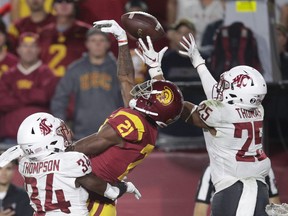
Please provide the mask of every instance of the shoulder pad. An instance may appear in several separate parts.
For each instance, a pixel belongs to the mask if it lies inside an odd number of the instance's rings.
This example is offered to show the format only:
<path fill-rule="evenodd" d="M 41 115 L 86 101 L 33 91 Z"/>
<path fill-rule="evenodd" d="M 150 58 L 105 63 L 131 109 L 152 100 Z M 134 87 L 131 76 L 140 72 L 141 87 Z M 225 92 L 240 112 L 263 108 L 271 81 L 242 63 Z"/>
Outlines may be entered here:
<path fill-rule="evenodd" d="M 121 137 L 125 140 L 132 142 L 137 142 L 142 140 L 143 134 L 145 130 L 142 120 L 135 114 L 130 113 L 128 110 L 119 110 L 118 112 L 114 113 L 114 115 L 109 118 L 108 122 L 111 126 L 118 134 Z"/>
<path fill-rule="evenodd" d="M 65 165 L 66 166 L 61 168 L 64 169 L 64 173 L 68 173 L 66 174 L 70 177 L 78 178 L 77 177 L 85 176 L 87 174 L 91 173 L 92 169 L 91 167 L 91 163 L 89 159 L 85 154 L 78 152 L 65 152 L 63 156 L 66 163 L 64 163 Z"/>
<path fill-rule="evenodd" d="M 209 126 L 212 127 L 216 127 L 222 121 L 221 114 L 221 109 L 223 106 L 223 105 L 220 101 L 214 100 L 206 100 L 202 102 L 201 102 L 197 109 L 199 113 L 200 118 Z"/>

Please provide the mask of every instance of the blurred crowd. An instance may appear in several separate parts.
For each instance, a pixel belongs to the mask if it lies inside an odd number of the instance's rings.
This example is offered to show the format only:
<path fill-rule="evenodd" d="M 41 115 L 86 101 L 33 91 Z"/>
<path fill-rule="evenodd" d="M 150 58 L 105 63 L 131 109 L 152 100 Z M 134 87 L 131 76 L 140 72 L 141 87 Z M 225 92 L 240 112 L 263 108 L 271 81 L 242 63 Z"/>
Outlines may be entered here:
<path fill-rule="evenodd" d="M 162 67 L 167 80 L 184 82 L 189 81 L 200 81 L 189 59 L 178 54 L 179 42 L 182 37 L 192 33 L 196 39 L 200 51 L 213 75 L 217 79 L 219 74 L 225 70 L 238 64 L 246 64 L 254 67 L 261 71 L 261 65 L 258 55 L 257 46 L 261 46 L 255 40 L 253 31 L 240 22 L 236 22 L 229 26 L 224 26 L 223 21 L 225 14 L 225 1 L 217 0 L 162 0 L 156 4 L 151 0 L 10 0 L 0 1 L 0 143 L 8 144 L 15 144 L 17 129 L 24 118 L 33 113 L 41 111 L 50 113 L 70 123 L 77 140 L 97 131 L 106 116 L 122 104 L 120 91 L 116 75 L 117 44 L 114 38 L 92 28 L 93 21 L 105 19 L 113 19 L 120 23 L 121 15 L 126 12 L 137 11 L 142 11 L 150 13 L 158 18 L 166 31 L 166 37 L 158 41 L 155 45 L 156 49 L 165 46 L 169 47 L 163 58 Z M 276 23 L 275 27 L 282 79 L 288 79 L 287 31 L 288 23 L 288 0 L 275 0 Z M 129 44 L 136 73 L 135 78 L 138 83 L 147 79 L 146 67 L 134 52 L 137 42 L 130 37 Z M 185 128 L 179 132 L 177 124 L 163 132 L 172 135 L 186 135 Z M 201 130 L 188 133 L 197 136 L 201 136 Z M 202 101 L 196 96 L 193 101 Z"/>

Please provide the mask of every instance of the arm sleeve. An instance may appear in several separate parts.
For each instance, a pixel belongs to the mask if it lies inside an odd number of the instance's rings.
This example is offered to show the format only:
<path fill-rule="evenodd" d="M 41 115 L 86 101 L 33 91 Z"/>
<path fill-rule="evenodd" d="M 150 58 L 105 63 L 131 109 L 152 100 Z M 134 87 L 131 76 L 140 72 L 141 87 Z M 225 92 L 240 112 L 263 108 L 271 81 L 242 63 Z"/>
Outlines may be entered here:
<path fill-rule="evenodd" d="M 214 89 L 214 85 L 218 83 L 216 81 L 213 77 L 207 68 L 206 65 L 203 64 L 197 67 L 197 71 L 201 80 L 202 85 L 207 99 L 212 99 L 212 95 Z"/>
<path fill-rule="evenodd" d="M 109 118 L 107 123 L 113 128 L 120 137 L 129 142 L 138 142 L 142 140 L 143 135 L 144 131 L 145 133 L 144 126 L 141 120 L 138 116 L 128 112 L 120 110 L 111 118 L 110 119 Z"/>
<path fill-rule="evenodd" d="M 212 100 L 206 100 L 202 102 L 201 102 L 197 109 L 199 113 L 199 115 L 203 122 L 210 127 L 215 127 L 220 126 L 218 125 L 222 123 L 221 108 L 222 104 L 220 101 Z"/>
<path fill-rule="evenodd" d="M 59 82 L 56 88 L 56 90 L 51 102 L 50 108 L 53 115 L 64 120 L 66 119 L 66 111 L 69 101 L 70 96 L 73 91 L 73 86 L 75 86 L 75 84 L 73 78 L 73 74 L 72 72 L 68 70 L 65 75 Z"/>

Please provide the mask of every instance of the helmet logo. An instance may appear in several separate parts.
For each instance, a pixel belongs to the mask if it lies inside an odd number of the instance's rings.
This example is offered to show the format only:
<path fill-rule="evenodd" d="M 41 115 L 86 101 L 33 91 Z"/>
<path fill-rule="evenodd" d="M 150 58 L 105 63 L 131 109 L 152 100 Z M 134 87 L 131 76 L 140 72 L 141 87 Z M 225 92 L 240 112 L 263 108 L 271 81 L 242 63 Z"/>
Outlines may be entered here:
<path fill-rule="evenodd" d="M 231 84 L 236 84 L 237 87 L 242 88 L 240 87 L 245 87 L 248 83 L 249 80 L 251 80 L 253 84 L 253 81 L 251 77 L 249 75 L 243 74 L 239 74 L 238 76 L 233 79 L 233 83 Z"/>
<path fill-rule="evenodd" d="M 172 103 L 172 102 L 174 99 L 174 95 L 172 91 L 169 87 L 165 86 L 164 87 L 164 88 L 161 93 L 156 95 L 156 99 L 162 104 L 165 106 L 167 106 Z"/>
<path fill-rule="evenodd" d="M 47 119 L 45 118 L 43 119 L 42 119 L 39 125 L 39 127 L 41 131 L 41 133 L 45 136 L 49 134 L 52 130 L 51 131 L 52 125 L 53 124 L 47 125 L 46 123 Z"/>

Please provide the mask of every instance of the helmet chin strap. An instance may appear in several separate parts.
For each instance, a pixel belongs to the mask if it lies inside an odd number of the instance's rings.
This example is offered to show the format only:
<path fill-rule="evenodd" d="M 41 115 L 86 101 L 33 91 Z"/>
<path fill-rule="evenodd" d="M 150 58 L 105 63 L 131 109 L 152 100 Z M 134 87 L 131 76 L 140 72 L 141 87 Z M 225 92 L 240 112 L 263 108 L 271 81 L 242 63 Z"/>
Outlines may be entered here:
<path fill-rule="evenodd" d="M 136 104 L 137 100 L 133 98 L 133 100 L 132 98 L 129 102 L 129 107 L 133 109 L 135 109 L 148 115 L 158 116 L 158 113 L 148 111 L 144 109 L 137 107 Z"/>

